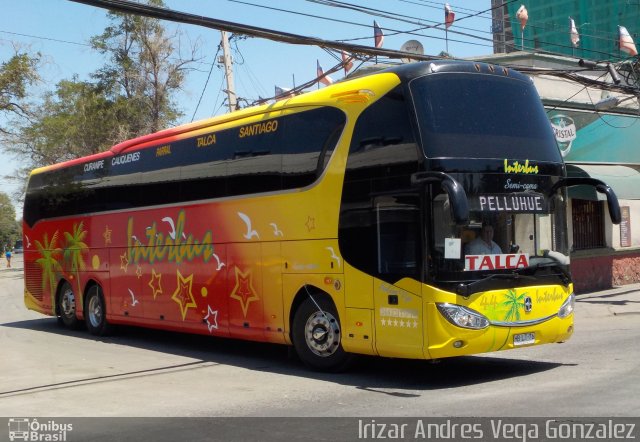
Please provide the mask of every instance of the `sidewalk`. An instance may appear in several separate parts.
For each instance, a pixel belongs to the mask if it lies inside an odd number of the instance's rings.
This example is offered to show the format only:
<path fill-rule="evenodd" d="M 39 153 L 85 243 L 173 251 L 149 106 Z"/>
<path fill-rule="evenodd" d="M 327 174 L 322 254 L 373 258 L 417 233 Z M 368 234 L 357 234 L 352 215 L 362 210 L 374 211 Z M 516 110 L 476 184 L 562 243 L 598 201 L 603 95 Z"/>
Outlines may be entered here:
<path fill-rule="evenodd" d="M 2 272 L 23 271 L 23 254 L 17 254 L 13 253 L 11 260 L 11 267 L 8 269 L 6 259 L 4 255 L 1 257 L 0 264 L 0 275 Z"/>
<path fill-rule="evenodd" d="M 596 308 L 601 311 L 604 306 L 610 314 L 615 316 L 640 314 L 640 283 L 636 283 L 614 287 L 610 289 L 580 294 L 576 295 L 577 304 L 576 307 L 577 311 L 584 310 L 590 310 Z"/>

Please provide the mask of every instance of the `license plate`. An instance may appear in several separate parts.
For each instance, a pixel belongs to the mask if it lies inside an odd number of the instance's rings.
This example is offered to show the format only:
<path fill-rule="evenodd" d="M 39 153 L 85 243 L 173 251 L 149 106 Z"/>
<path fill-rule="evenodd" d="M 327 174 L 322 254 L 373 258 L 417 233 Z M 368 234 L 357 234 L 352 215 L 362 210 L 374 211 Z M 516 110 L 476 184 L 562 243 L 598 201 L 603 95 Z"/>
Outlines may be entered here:
<path fill-rule="evenodd" d="M 517 346 L 533 344 L 535 343 L 535 333 L 531 332 L 533 333 L 529 333 L 515 334 L 513 338 L 514 338 L 514 346 Z"/>

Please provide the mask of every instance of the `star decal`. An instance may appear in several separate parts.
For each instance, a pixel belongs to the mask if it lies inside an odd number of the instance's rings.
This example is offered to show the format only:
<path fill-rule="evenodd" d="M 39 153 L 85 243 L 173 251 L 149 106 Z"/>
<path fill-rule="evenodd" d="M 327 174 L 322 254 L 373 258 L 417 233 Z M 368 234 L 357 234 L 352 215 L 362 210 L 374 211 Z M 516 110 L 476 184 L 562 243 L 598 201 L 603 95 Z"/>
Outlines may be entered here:
<path fill-rule="evenodd" d="M 120 255 L 121 260 L 121 264 L 120 267 L 126 274 L 129 263 L 129 261 L 126 250 L 123 254 L 124 255 Z"/>
<path fill-rule="evenodd" d="M 244 317 L 246 317 L 249 305 L 252 301 L 256 301 L 260 299 L 255 292 L 252 286 L 252 276 L 250 270 L 244 273 L 237 267 L 235 267 L 235 273 L 236 283 L 230 296 L 232 298 L 236 299 L 240 302 Z"/>
<path fill-rule="evenodd" d="M 217 318 L 218 314 L 218 310 L 212 310 L 211 306 L 208 305 L 208 312 L 204 319 L 207 325 L 209 332 L 211 333 L 213 329 L 217 330 L 218 328 Z"/>
<path fill-rule="evenodd" d="M 389 327 L 412 328 L 418 328 L 419 323 L 414 319 L 407 319 L 406 321 L 401 319 L 399 322 L 397 318 L 389 318 L 385 319 L 384 316 L 381 320 L 381 325 L 384 327 Z"/>
<path fill-rule="evenodd" d="M 142 272 L 142 267 L 140 265 L 136 265 L 136 275 L 138 278 L 142 277 L 143 271 Z"/>
<path fill-rule="evenodd" d="M 307 229 L 309 233 L 310 231 L 315 229 L 315 218 L 308 216 L 308 218 L 305 224 L 305 225 Z"/>
<path fill-rule="evenodd" d="M 162 274 L 155 273 L 155 269 L 152 269 L 152 276 L 148 284 L 151 287 L 153 295 L 154 300 L 155 300 L 158 294 L 162 294 L 163 293 L 161 285 L 161 280 Z"/>
<path fill-rule="evenodd" d="M 105 245 L 111 244 L 112 243 L 111 238 L 112 230 L 107 226 L 105 226 L 105 230 L 103 234 L 104 242 Z"/>
<path fill-rule="evenodd" d="M 186 314 L 189 308 L 197 308 L 192 292 L 193 274 L 189 275 L 186 279 L 177 269 L 177 287 L 171 298 L 174 301 L 179 304 L 183 321 L 185 320 Z"/>

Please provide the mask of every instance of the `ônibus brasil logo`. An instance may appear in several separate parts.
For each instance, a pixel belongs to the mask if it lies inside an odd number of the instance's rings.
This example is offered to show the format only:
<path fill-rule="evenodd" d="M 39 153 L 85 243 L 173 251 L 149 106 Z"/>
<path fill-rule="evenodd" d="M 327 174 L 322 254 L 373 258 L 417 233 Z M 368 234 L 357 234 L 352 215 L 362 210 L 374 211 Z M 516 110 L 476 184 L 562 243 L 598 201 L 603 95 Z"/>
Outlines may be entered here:
<path fill-rule="evenodd" d="M 45 422 L 40 422 L 35 418 L 10 418 L 8 421 L 9 441 L 23 440 L 24 441 L 56 441 L 60 442 L 67 441 L 67 434 L 73 430 L 73 424 L 69 423 L 60 423 L 53 420 L 48 420 Z"/>
<path fill-rule="evenodd" d="M 570 151 L 572 143 L 576 138 L 577 134 L 577 130 L 573 119 L 565 115 L 558 114 L 550 118 L 551 125 L 552 127 L 561 152 L 562 156 L 566 157 Z"/>

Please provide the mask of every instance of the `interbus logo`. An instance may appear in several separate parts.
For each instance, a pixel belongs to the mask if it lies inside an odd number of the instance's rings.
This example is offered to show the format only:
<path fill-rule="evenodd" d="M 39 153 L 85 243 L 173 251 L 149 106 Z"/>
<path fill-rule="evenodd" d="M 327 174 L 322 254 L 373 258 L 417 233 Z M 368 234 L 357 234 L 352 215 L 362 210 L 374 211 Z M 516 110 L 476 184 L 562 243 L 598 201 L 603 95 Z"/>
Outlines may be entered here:
<path fill-rule="evenodd" d="M 510 165 L 507 159 L 504 159 L 504 173 L 529 174 L 538 174 L 538 166 L 536 165 L 534 166 L 529 164 L 528 158 L 523 165 L 518 161 L 513 161 Z"/>

